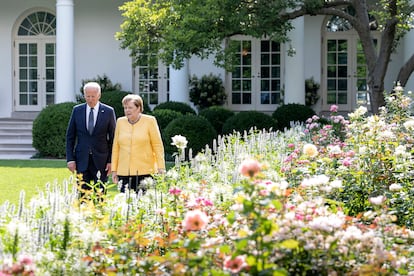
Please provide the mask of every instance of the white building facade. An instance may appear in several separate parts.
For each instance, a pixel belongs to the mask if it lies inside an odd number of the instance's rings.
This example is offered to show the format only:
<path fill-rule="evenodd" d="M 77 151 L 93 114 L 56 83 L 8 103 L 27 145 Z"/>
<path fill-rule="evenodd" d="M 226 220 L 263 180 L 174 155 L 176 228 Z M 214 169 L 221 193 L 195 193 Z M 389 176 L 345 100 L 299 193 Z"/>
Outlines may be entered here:
<path fill-rule="evenodd" d="M 160 63 L 158 67 L 150 68 L 144 65 L 134 68 L 128 51 L 121 49 L 114 37 L 123 20 L 118 8 L 125 1 L 117 0 L 19 0 L 10 1 L 0 0 L 0 118 L 34 116 L 47 105 L 75 100 L 80 91 L 83 80 L 105 75 L 114 83 L 121 84 L 122 90 L 140 94 L 151 107 L 167 100 L 189 102 L 188 80 L 191 75 L 201 76 L 213 73 L 223 79 L 228 97 L 225 107 L 234 111 L 253 110 L 271 113 L 282 103 L 305 103 L 305 80 L 312 77 L 320 86 L 319 92 L 320 100 L 312 107 L 318 112 L 329 111 L 330 105 L 335 104 L 344 112 L 353 111 L 359 104 L 367 104 L 366 87 L 366 70 L 357 34 L 352 30 L 337 31 L 331 20 L 323 16 L 305 16 L 294 21 L 295 30 L 290 33 L 295 55 L 288 55 L 289 47 L 263 39 L 258 39 L 245 36 L 235 36 L 232 41 L 240 48 L 239 58 L 240 62 L 231 73 L 214 66 L 211 60 L 190 59 L 181 70 L 175 70 Z M 391 90 L 400 67 L 414 52 L 414 35 L 409 33 L 393 56 L 385 81 L 386 90 Z M 414 84 L 412 77 L 407 85 L 408 91 Z M 374 35 L 379 42 L 380 33 Z"/>

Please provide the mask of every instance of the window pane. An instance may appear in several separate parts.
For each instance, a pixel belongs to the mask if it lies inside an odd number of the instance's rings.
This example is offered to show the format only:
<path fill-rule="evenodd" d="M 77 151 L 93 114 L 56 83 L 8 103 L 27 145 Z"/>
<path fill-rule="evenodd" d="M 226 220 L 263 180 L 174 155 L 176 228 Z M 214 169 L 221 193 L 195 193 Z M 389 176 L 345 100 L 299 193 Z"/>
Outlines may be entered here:
<path fill-rule="evenodd" d="M 241 67 L 235 67 L 232 73 L 233 78 L 240 78 L 241 76 Z"/>
<path fill-rule="evenodd" d="M 270 54 L 266 53 L 267 54 L 261 54 L 261 64 L 264 65 L 269 65 L 270 63 Z"/>
<path fill-rule="evenodd" d="M 261 104 L 270 104 L 270 93 L 261 93 Z"/>
<path fill-rule="evenodd" d="M 270 81 L 268 80 L 261 80 L 261 91 L 270 91 Z"/>
<path fill-rule="evenodd" d="M 347 66 L 338 66 L 338 77 L 341 77 L 346 78 L 347 76 Z"/>
<path fill-rule="evenodd" d="M 232 83 L 232 91 L 241 91 L 241 83 L 239 81 L 235 80 L 233 80 Z"/>
<path fill-rule="evenodd" d="M 264 78 L 269 78 L 270 76 L 269 67 L 261 67 L 261 77 Z"/>
<path fill-rule="evenodd" d="M 251 104 L 251 93 L 243 93 L 243 104 Z"/>
<path fill-rule="evenodd" d="M 232 104 L 241 104 L 241 93 L 232 93 Z"/>
<path fill-rule="evenodd" d="M 345 93 L 338 93 L 338 104 L 347 104 L 347 94 Z"/>
<path fill-rule="evenodd" d="M 272 69 L 272 76 L 270 77 L 275 78 L 280 78 L 280 67 L 278 66 L 273 66 Z"/>
<path fill-rule="evenodd" d="M 241 83 L 243 83 L 243 91 L 251 91 L 252 89 L 251 84 L 251 80 L 245 80 Z"/>
<path fill-rule="evenodd" d="M 328 76 L 329 78 L 333 78 L 337 76 L 337 73 L 336 66 L 328 66 L 327 70 L 328 72 Z"/>
<path fill-rule="evenodd" d="M 338 79 L 338 90 L 345 91 L 347 91 L 347 81 L 348 83 L 347 79 Z"/>
<path fill-rule="evenodd" d="M 327 56 L 327 63 L 330 64 L 336 64 L 336 57 L 337 57 L 336 53 L 328 53 Z"/>
<path fill-rule="evenodd" d="M 347 53 L 338 53 L 338 64 L 347 64 Z"/>
<path fill-rule="evenodd" d="M 22 80 L 27 80 L 28 78 L 28 72 L 27 74 L 28 70 L 26 69 L 20 69 L 19 72 L 19 79 Z"/>
<path fill-rule="evenodd" d="M 327 103 L 330 104 L 334 104 L 338 103 L 336 101 L 336 93 L 334 92 L 328 92 L 327 97 Z"/>
<path fill-rule="evenodd" d="M 331 79 L 327 81 L 327 86 L 328 90 L 336 90 L 337 88 L 336 84 L 336 80 L 335 79 Z"/>

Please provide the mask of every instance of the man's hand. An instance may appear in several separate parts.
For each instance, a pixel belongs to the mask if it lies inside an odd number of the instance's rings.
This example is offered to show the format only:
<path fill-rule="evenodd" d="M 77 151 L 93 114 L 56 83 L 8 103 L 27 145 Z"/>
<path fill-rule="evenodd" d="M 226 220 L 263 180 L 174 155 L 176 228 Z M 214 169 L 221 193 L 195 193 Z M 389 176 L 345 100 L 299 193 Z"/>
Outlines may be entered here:
<path fill-rule="evenodd" d="M 76 162 L 74 161 L 69 161 L 68 163 L 67 161 L 67 166 L 69 170 L 73 173 L 76 171 Z"/>
<path fill-rule="evenodd" d="M 106 168 L 105 169 L 108 174 L 111 172 L 111 163 L 107 163 L 106 166 Z"/>

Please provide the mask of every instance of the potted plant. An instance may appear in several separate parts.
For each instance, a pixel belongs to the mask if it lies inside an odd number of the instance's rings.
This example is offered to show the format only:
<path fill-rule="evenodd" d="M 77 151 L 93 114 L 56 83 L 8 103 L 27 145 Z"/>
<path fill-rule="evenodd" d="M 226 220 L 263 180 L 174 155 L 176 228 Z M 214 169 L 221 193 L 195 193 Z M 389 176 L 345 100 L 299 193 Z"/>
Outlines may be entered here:
<path fill-rule="evenodd" d="M 308 106 L 314 105 L 318 100 L 319 98 L 318 91 L 320 87 L 319 83 L 315 82 L 316 81 L 312 77 L 305 80 L 305 104 Z"/>

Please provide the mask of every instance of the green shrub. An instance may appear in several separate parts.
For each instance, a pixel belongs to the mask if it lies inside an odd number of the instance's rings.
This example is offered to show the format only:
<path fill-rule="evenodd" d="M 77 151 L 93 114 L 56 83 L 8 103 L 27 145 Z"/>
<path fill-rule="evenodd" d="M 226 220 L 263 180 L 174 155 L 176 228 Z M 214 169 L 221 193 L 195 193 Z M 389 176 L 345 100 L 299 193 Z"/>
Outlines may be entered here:
<path fill-rule="evenodd" d="M 165 150 L 166 154 L 172 154 L 178 151 L 176 147 L 171 145 L 171 138 L 176 135 L 181 135 L 186 137 L 188 141 L 187 149 L 191 148 L 194 154 L 201 151 L 205 148 L 206 144 L 211 146 L 213 139 L 217 137 L 217 134 L 214 128 L 211 124 L 206 118 L 199 116 L 191 114 L 187 114 L 175 119 L 167 125 L 164 131 L 164 137 L 163 135 Z"/>
<path fill-rule="evenodd" d="M 316 114 L 314 110 L 310 107 L 301 104 L 292 103 L 284 105 L 279 107 L 273 112 L 272 116 L 277 122 L 277 128 L 282 131 L 286 128 L 289 129 L 292 121 L 296 123 L 304 123 L 309 118 Z"/>
<path fill-rule="evenodd" d="M 226 95 L 222 80 L 219 76 L 215 76 L 211 73 L 208 75 L 204 75 L 200 79 L 194 76 L 190 79 L 190 90 L 189 94 L 191 102 L 201 110 L 208 107 L 213 106 L 218 106 L 223 105 L 226 99 Z"/>
<path fill-rule="evenodd" d="M 114 108 L 115 112 L 117 118 L 124 116 L 124 111 L 122 103 L 122 98 L 131 93 L 123 91 L 108 91 L 103 93 L 102 93 L 100 101 Z M 147 114 L 151 114 L 151 109 L 148 104 L 144 101 L 143 103 L 144 105 L 144 109 L 143 113 Z"/>
<path fill-rule="evenodd" d="M 39 157 L 64 158 L 66 155 L 65 145 L 66 139 L 66 131 L 72 110 L 76 103 L 70 102 L 65 103 L 61 103 L 48 106 L 41 111 L 35 119 L 33 123 L 32 133 L 33 139 L 33 146 L 39 153 Z"/>
<path fill-rule="evenodd" d="M 129 92 L 121 91 L 106 91 L 101 94 L 101 96 L 100 101 L 114 108 L 115 113 L 117 118 L 124 116 L 124 111 L 122 103 L 122 99 L 127 95 L 132 93 Z M 143 103 L 144 107 L 144 111 L 143 113 L 147 114 L 151 114 L 151 109 L 148 104 L 144 101 Z M 86 102 L 81 94 L 78 99 L 78 103 L 81 103 Z"/>
<path fill-rule="evenodd" d="M 254 127 L 260 130 L 265 129 L 269 130 L 270 129 L 275 129 L 277 125 L 275 120 L 271 116 L 261 112 L 257 111 L 242 111 L 227 119 L 223 126 L 223 133 L 226 134 L 232 133 L 233 131 L 240 132 L 248 131 Z"/>
<path fill-rule="evenodd" d="M 168 102 L 160 103 L 154 107 L 153 111 L 161 109 L 166 109 L 173 110 L 179 112 L 184 115 L 189 114 L 187 113 L 196 115 L 196 111 L 188 104 L 183 102 L 170 101 Z"/>
<path fill-rule="evenodd" d="M 88 82 L 96 82 L 100 84 L 102 93 L 108 91 L 117 91 L 122 89 L 121 83 L 120 85 L 119 83 L 113 84 L 112 82 L 106 74 L 103 74 L 103 76 L 98 75 L 96 78 L 82 80 L 82 84 L 80 90 L 81 94 L 83 94 L 83 86 Z"/>
<path fill-rule="evenodd" d="M 236 114 L 232 111 L 220 106 L 211 106 L 200 111 L 198 115 L 205 117 L 213 126 L 218 134 L 223 134 L 223 126 L 226 120 L 231 117 L 235 115 Z"/>
<path fill-rule="evenodd" d="M 108 91 L 110 92 L 105 92 L 101 94 L 101 96 L 100 101 L 114 108 L 115 113 L 117 118 L 124 116 L 124 111 L 122 103 L 123 96 L 124 97 L 130 93 L 123 91 Z"/>
<path fill-rule="evenodd" d="M 170 122 L 179 117 L 184 116 L 181 113 L 173 110 L 165 109 L 160 109 L 152 111 L 152 114 L 157 120 L 158 125 L 161 132 L 165 129 Z"/>

